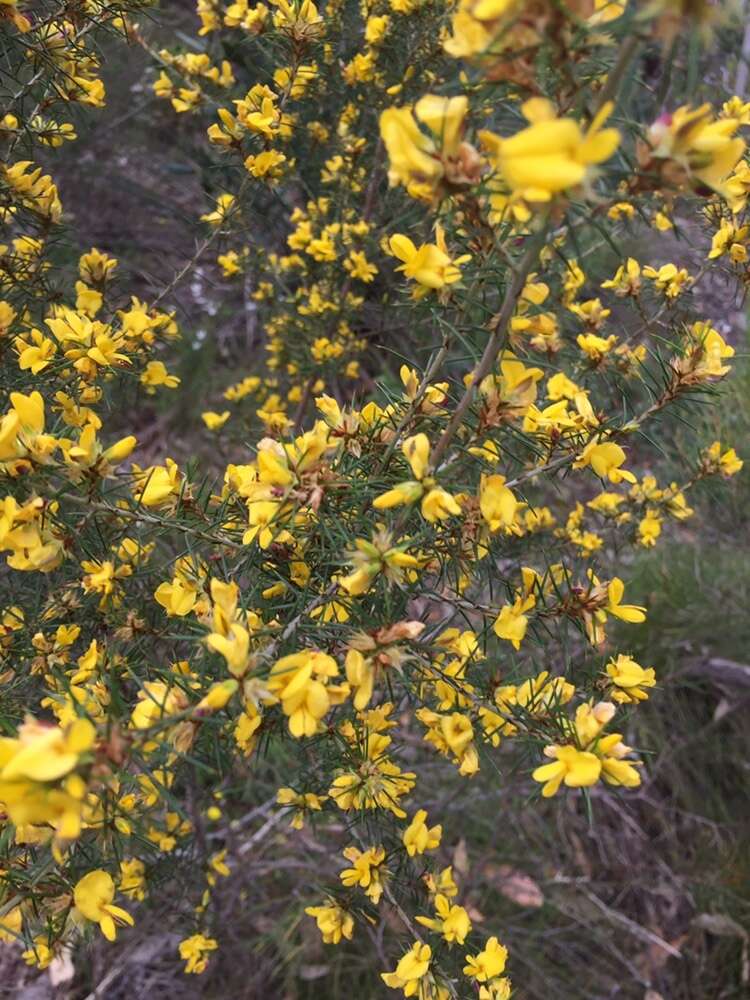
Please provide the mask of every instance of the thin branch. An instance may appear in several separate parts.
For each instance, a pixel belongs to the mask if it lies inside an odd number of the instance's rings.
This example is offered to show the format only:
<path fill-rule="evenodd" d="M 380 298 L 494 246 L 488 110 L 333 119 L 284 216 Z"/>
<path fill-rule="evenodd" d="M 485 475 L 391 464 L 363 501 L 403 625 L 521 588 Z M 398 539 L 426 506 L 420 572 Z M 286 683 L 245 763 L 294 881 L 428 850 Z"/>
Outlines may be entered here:
<path fill-rule="evenodd" d="M 441 347 L 427 368 L 415 395 L 395 429 L 393 437 L 384 455 L 377 474 L 382 474 L 386 468 L 397 446 L 401 434 L 420 405 L 429 387 L 432 380 L 441 369 L 447 356 L 450 341 L 448 335 L 445 333 Z"/>
<path fill-rule="evenodd" d="M 463 424 L 466 413 L 473 401 L 477 386 L 492 370 L 505 343 L 508 326 L 529 275 L 536 263 L 547 233 L 546 222 L 530 243 L 519 264 L 507 289 L 500 311 L 491 326 L 492 331 L 479 364 L 476 368 L 463 396 L 457 405 L 452 417 L 437 444 L 431 456 L 432 467 L 437 469 L 459 427 Z"/>

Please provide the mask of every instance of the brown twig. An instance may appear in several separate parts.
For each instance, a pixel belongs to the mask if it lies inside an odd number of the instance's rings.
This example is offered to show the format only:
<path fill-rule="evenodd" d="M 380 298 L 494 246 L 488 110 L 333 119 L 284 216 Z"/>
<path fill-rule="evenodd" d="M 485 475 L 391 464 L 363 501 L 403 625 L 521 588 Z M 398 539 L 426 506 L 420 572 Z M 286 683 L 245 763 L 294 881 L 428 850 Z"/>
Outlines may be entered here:
<path fill-rule="evenodd" d="M 466 413 L 474 399 L 477 386 L 490 373 L 505 343 L 508 326 L 529 275 L 536 263 L 547 232 L 547 225 L 544 224 L 529 245 L 519 263 L 507 288 L 501 308 L 491 326 L 492 331 L 479 364 L 476 368 L 463 396 L 457 405 L 452 417 L 432 453 L 431 462 L 433 469 L 438 467 L 457 431 L 464 421 Z"/>

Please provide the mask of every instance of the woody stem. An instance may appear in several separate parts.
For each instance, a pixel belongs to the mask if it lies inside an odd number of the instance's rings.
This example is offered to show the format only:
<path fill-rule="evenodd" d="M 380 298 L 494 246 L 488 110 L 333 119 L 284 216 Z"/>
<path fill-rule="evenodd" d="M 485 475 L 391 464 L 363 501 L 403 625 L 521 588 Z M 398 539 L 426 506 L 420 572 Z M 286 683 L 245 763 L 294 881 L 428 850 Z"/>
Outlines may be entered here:
<path fill-rule="evenodd" d="M 491 326 L 492 331 L 479 364 L 476 368 L 463 396 L 456 407 L 452 417 L 431 455 L 431 463 L 433 470 L 438 467 L 474 398 L 477 386 L 490 373 L 505 342 L 508 325 L 529 275 L 536 263 L 546 236 L 547 228 L 546 223 L 530 244 L 520 261 L 507 288 L 501 308 Z"/>

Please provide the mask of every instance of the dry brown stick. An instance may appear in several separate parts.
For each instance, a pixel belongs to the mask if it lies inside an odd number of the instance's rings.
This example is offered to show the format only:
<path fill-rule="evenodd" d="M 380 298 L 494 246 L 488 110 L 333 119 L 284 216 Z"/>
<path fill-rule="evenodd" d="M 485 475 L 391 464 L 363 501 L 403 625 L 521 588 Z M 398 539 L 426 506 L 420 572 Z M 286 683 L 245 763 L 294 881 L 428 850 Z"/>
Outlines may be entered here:
<path fill-rule="evenodd" d="M 238 549 L 243 548 L 243 543 L 239 542 L 232 538 L 213 534 L 196 527 L 177 521 L 171 521 L 149 512 L 141 508 L 134 510 L 127 508 L 113 507 L 105 503 L 97 502 L 66 492 L 62 492 L 55 495 L 55 499 L 86 507 L 88 511 L 105 513 L 117 517 L 128 518 L 172 529 L 183 534 L 190 534 L 215 544 Z"/>

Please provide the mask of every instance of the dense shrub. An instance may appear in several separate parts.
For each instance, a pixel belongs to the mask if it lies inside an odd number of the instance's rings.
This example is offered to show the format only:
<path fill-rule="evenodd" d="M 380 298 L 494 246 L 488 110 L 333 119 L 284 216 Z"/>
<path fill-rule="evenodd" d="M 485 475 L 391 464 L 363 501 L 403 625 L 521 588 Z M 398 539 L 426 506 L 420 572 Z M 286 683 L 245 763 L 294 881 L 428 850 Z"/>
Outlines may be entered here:
<path fill-rule="evenodd" d="M 196 48 L 158 48 L 158 13 L 98 4 L 11 3 L 1 7 L 9 108 L 2 122 L 0 305 L 3 411 L 0 435 L 5 602 L 2 611 L 2 934 L 22 941 L 26 961 L 44 968 L 93 924 L 110 940 L 169 879 L 190 876 L 193 908 L 181 916 L 186 973 L 201 973 L 222 941 L 212 924 L 215 898 L 239 861 L 228 833 L 260 759 L 272 757 L 286 777 L 277 799 L 296 830 L 311 822 L 336 852 L 345 826 L 340 878 L 306 908 L 329 945 L 375 925 L 383 899 L 398 917 L 385 985 L 422 998 L 511 996 L 504 945 L 475 927 L 441 851 L 441 816 L 420 806 L 419 743 L 469 780 L 481 768 L 522 768 L 541 796 L 623 794 L 640 784 L 644 763 L 626 741 L 629 717 L 657 686 L 655 671 L 612 643 L 612 622 L 641 623 L 648 613 L 627 583 L 634 552 L 657 545 L 692 515 L 689 493 L 707 477 L 732 477 L 742 466 L 730 443 L 692 435 L 691 451 L 678 446 L 664 428 L 714 401 L 734 355 L 719 316 L 705 315 L 695 289 L 710 269 L 746 281 L 750 176 L 742 134 L 750 103 L 692 106 L 688 83 L 664 114 L 662 86 L 649 75 L 687 25 L 710 44 L 714 8 L 702 5 L 494 0 L 260 3 L 199 1 Z M 214 188 L 214 205 L 195 208 L 205 236 L 173 281 L 149 302 L 131 295 L 112 254 L 80 246 L 53 179 L 55 153 L 104 102 L 107 46 L 142 45 L 153 59 L 153 93 L 206 132 L 201 154 Z M 224 458 L 222 471 L 170 459 L 142 466 L 129 422 L 144 395 L 181 392 L 167 365 L 180 332 L 172 306 L 178 282 L 209 257 L 241 290 L 241 304 L 262 334 L 245 372 L 223 392 L 227 409 L 201 413 Z M 685 235 L 701 264 L 654 259 L 649 233 Z"/>

